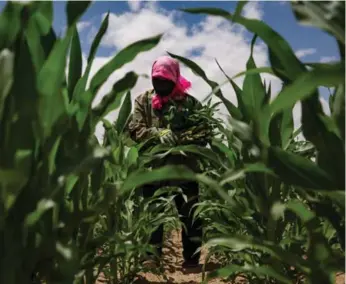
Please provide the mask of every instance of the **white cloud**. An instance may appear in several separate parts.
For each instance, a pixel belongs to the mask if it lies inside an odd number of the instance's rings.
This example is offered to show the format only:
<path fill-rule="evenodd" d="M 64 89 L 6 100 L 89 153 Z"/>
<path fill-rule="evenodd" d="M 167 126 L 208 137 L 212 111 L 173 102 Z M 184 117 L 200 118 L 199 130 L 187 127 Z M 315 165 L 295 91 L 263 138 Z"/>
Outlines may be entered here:
<path fill-rule="evenodd" d="M 86 29 L 86 28 L 90 27 L 92 23 L 88 21 L 80 21 L 82 22 L 78 22 L 77 25 L 77 26 L 79 33 Z"/>
<path fill-rule="evenodd" d="M 322 58 L 321 56 L 320 62 L 323 63 L 327 63 L 331 62 L 336 61 L 338 60 L 336 56 L 323 56 Z"/>
<path fill-rule="evenodd" d="M 141 1 L 139 0 L 128 0 L 128 4 L 131 10 L 135 12 L 139 10 L 141 6 Z"/>
<path fill-rule="evenodd" d="M 150 74 L 152 63 L 159 56 L 164 55 L 166 51 L 190 58 L 202 67 L 210 79 L 222 83 L 226 79 L 215 62 L 215 57 L 229 76 L 233 76 L 238 73 L 245 70 L 250 51 L 250 41 L 245 30 L 238 27 L 221 18 L 215 17 L 207 17 L 199 23 L 192 26 L 182 20 L 178 12 L 164 11 L 154 2 L 147 2 L 142 5 L 138 11 L 132 11 L 118 15 L 110 14 L 108 31 L 102 44 L 108 47 L 117 50 L 121 49 L 134 42 L 157 34 L 165 33 L 159 45 L 147 52 L 141 54 L 133 61 L 112 74 L 100 90 L 92 105 L 96 105 L 106 92 L 110 90 L 113 84 L 127 72 L 132 70 L 140 74 Z M 209 86 L 189 69 L 182 65 L 181 72 L 185 77 L 192 81 L 192 87 L 190 94 L 201 100 L 205 98 L 211 91 Z M 257 66 L 268 66 L 267 49 L 263 44 L 256 44 L 254 52 L 254 58 Z M 245 16 L 253 18 L 261 18 L 263 14 L 258 2 L 251 2 L 245 7 L 243 12 Z M 133 98 L 151 87 L 149 79 L 140 78 L 132 92 Z M 226 98 L 237 105 L 235 93 L 230 85 L 225 85 L 222 90 Z M 92 75 L 111 58 L 96 57 L 91 71 Z M 280 81 L 269 75 L 261 75 L 267 80 L 272 79 L 272 88 L 274 95 L 281 87 Z M 113 121 L 116 117 L 117 111 L 108 114 L 107 119 Z M 243 77 L 235 80 L 238 85 L 242 87 Z M 101 132 L 99 125 L 97 131 L 99 136 Z M 220 111 L 225 112 L 225 107 Z"/>
<path fill-rule="evenodd" d="M 309 48 L 305 49 L 301 49 L 296 51 L 295 53 L 298 58 L 302 58 L 309 55 L 315 54 L 317 50 L 314 48 Z"/>
<path fill-rule="evenodd" d="M 262 19 L 263 17 L 263 10 L 260 9 L 260 2 L 249 2 L 244 8 L 242 15 L 247 18 L 254 19 Z"/>

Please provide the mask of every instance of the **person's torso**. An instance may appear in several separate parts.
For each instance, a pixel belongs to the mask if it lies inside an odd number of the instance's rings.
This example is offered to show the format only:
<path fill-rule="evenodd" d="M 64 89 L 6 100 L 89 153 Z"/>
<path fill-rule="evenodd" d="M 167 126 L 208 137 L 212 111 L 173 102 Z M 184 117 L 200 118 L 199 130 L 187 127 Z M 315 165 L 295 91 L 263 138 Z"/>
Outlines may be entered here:
<path fill-rule="evenodd" d="M 153 109 L 151 101 L 156 92 L 150 90 L 140 96 L 139 100 L 145 110 L 147 127 L 166 128 L 170 128 L 173 132 L 178 133 L 191 126 L 191 122 L 189 122 L 189 117 L 193 112 L 198 101 L 190 95 L 186 95 L 185 99 L 180 101 L 170 101 L 163 105 L 162 109 L 158 110 Z M 161 159 L 155 162 L 153 166 L 157 167 L 169 164 L 170 165 L 185 165 L 197 172 L 199 168 L 195 155 L 188 154 L 187 156 L 179 154 L 169 154 L 165 159 Z"/>
<path fill-rule="evenodd" d="M 189 116 L 192 114 L 198 100 L 187 94 L 183 100 L 171 100 L 164 104 L 163 105 L 162 109 L 153 109 L 152 104 L 152 98 L 155 94 L 153 90 L 150 90 L 140 96 L 139 100 L 145 109 L 146 117 L 146 121 L 147 127 L 166 128 L 170 128 L 174 132 L 178 132 L 191 126 L 191 122 L 189 120 Z"/>

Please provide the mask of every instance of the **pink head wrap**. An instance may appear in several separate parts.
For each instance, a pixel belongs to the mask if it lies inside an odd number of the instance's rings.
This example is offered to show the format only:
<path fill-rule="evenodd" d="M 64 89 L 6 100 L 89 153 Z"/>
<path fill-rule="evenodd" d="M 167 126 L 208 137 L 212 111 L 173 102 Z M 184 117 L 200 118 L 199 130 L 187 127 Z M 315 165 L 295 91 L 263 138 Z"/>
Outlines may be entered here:
<path fill-rule="evenodd" d="M 173 58 L 169 56 L 162 56 L 157 59 L 153 64 L 152 69 L 152 75 L 151 73 L 152 78 L 161 78 L 173 81 L 176 84 L 174 89 L 170 95 L 166 97 L 161 97 L 155 94 L 152 99 L 152 105 L 154 109 L 161 109 L 164 103 L 168 102 L 170 98 L 178 100 L 184 99 L 185 95 L 185 91 L 191 87 L 191 82 L 190 82 L 182 76 L 180 74 L 180 69 L 178 61 Z"/>

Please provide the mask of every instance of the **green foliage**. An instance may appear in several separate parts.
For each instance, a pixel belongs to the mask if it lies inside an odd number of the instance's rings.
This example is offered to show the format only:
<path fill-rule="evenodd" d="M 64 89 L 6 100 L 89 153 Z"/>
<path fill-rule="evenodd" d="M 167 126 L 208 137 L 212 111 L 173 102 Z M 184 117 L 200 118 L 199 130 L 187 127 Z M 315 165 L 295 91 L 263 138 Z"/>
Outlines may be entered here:
<path fill-rule="evenodd" d="M 115 283 L 127 279 L 140 268 L 139 258 L 150 248 L 147 244 L 150 232 L 158 223 L 167 221 L 168 212 L 150 227 L 155 211 L 151 211 L 153 215 L 142 216 L 137 206 L 150 206 L 143 203 L 132 205 L 134 193 L 122 193 L 121 185 L 141 164 L 136 147 L 126 148 L 122 134 L 131 110 L 131 99 L 129 91 L 137 81 L 137 75 L 131 72 L 115 85 L 115 91 L 92 110 L 91 103 L 97 92 L 110 74 L 130 61 L 140 53 L 151 49 L 159 42 L 160 36 L 140 41 L 123 49 L 92 78 L 90 88 L 86 88 L 92 63 L 101 40 L 107 29 L 109 17 L 105 18 L 90 50 L 86 71 L 82 74 L 82 58 L 80 41 L 76 25 L 79 19 L 89 6 L 90 2 L 66 2 L 68 28 L 63 38 L 57 38 L 51 28 L 53 8 L 52 2 L 35 2 L 27 4 L 8 2 L 0 16 L 1 46 L 0 65 L 1 87 L 1 116 L 0 131 L 1 135 L 0 198 L 1 217 L 0 226 L 1 251 L 0 272 L 1 283 L 32 283 L 36 278 L 49 283 L 94 283 L 97 276 L 94 270 L 117 256 L 121 261 L 110 266 Z M 101 146 L 94 136 L 95 126 L 110 111 L 121 107 L 116 127 L 107 131 L 108 140 Z M 106 244 L 112 248 L 106 255 L 98 256 L 97 251 Z M 123 267 L 132 257 L 136 262 L 132 269 Z M 15 20 L 23 13 L 27 15 L 24 21 Z M 64 74 L 69 53 L 68 74 Z M 128 93 L 121 105 L 122 92 Z M 139 218 L 138 223 L 132 222 L 131 218 Z M 128 257 L 123 259 L 124 249 Z"/>
<path fill-rule="evenodd" d="M 241 12 L 247 1 L 239 2 L 235 14 L 215 8 L 201 8 L 185 10 L 190 13 L 217 16 L 242 25 L 254 34 L 246 70 L 232 77 L 227 75 L 220 64 L 216 62 L 236 93 L 237 106 L 228 100 L 218 83 L 209 79 L 203 69 L 191 60 L 170 53 L 206 82 L 220 102 L 212 105 L 211 100 L 192 114 L 177 111 L 173 106 L 166 117 L 172 129 L 184 122 L 185 128 L 179 131 L 180 144 L 173 148 L 162 145 L 146 147 L 147 142 L 139 145 L 130 140 L 126 129 L 132 112 L 131 91 L 140 76 L 131 71 L 118 80 L 97 106 L 91 107 L 93 99 L 111 74 L 133 60 L 139 54 L 155 47 L 161 39 L 161 35 L 136 42 L 120 51 L 91 78 L 91 67 L 101 41 L 108 28 L 109 14 L 105 17 L 91 45 L 86 67 L 83 73 L 81 44 L 77 28 L 77 22 L 90 5 L 90 1 L 66 2 L 67 31 L 60 39 L 52 29 L 53 5 L 50 1 L 26 3 L 7 2 L 0 17 L 0 283 L 94 283 L 99 273 L 103 271 L 112 283 L 131 283 L 137 273 L 143 270 L 142 257 L 155 250 L 148 244 L 151 232 L 161 224 L 176 225 L 176 215 L 172 206 L 173 195 L 179 193 L 179 189 L 161 189 L 153 198 L 143 199 L 141 186 L 168 179 L 198 181 L 204 190 L 193 218 L 202 218 L 205 225 L 204 237 L 211 255 L 216 255 L 224 267 L 207 275 L 208 279 L 218 276 L 233 278 L 240 273 L 246 274 L 252 283 L 298 283 L 303 276 L 310 283 L 334 283 L 335 273 L 344 270 L 345 240 L 345 192 L 344 184 L 345 162 L 345 75 L 344 2 L 292 2 L 293 11 L 299 22 L 321 28 L 334 37 L 340 48 L 340 61 L 328 64 L 300 62 L 287 42 L 263 21 L 243 18 Z M 151 170 L 151 162 L 176 153 L 198 157 L 204 173 L 196 173 L 182 166 L 166 166 Z M 253 58 L 253 50 L 257 36 L 268 46 L 270 67 L 257 67 Z M 273 74 L 283 81 L 283 88 L 275 99 L 271 100 L 271 87 L 262 80 L 261 73 Z M 322 111 L 318 89 L 321 85 L 335 89 L 330 100 L 331 116 Z M 302 126 L 294 131 L 292 108 L 299 101 L 302 105 Z M 230 115 L 226 121 L 215 118 L 215 111 L 223 103 Z M 94 135 L 96 125 L 102 121 L 106 132 L 101 144 Z M 117 108 L 120 114 L 113 124 L 103 118 Z M 245 75 L 243 86 L 238 86 L 233 79 Z M 306 140 L 297 139 L 302 133 Z"/>
<path fill-rule="evenodd" d="M 237 15 L 233 15 L 226 11 L 214 8 L 200 8 L 183 10 L 190 13 L 219 16 L 242 25 L 261 39 L 268 45 L 271 68 L 255 66 L 251 53 L 247 65 L 247 71 L 235 76 L 246 75 L 242 90 L 225 74 L 236 92 L 240 116 L 228 111 L 231 117 L 227 128 L 221 131 L 228 133 L 225 143 L 229 149 L 235 151 L 235 155 L 221 155 L 230 169 L 212 175 L 228 194 L 219 199 L 209 191 L 205 190 L 205 201 L 200 203 L 198 213 L 206 222 L 206 238 L 211 246 L 210 253 L 222 253 L 225 257 L 225 265 L 231 265 L 210 274 L 209 279 L 221 275 L 225 277 L 244 273 L 254 281 L 265 281 L 259 283 L 270 283 L 274 279 L 280 283 L 295 283 L 303 274 L 308 283 L 334 283 L 335 273 L 343 269 L 344 247 L 344 203 L 336 203 L 336 193 L 344 194 L 344 160 L 345 156 L 344 139 L 344 93 L 345 61 L 341 52 L 342 61 L 332 64 L 317 64 L 310 70 L 306 70 L 303 63 L 297 59 L 288 43 L 277 33 L 262 21 L 243 18 L 240 12 L 245 3 L 238 3 Z M 333 4 L 302 2 L 292 2 L 297 19 L 318 27 L 322 27 L 333 35 L 340 44 L 344 47 L 344 30 L 336 6 L 344 8 L 344 3 Z M 284 87 L 276 98 L 270 102 L 270 92 L 262 82 L 260 73 L 271 71 L 284 82 Z M 331 101 L 331 116 L 324 114 L 320 104 L 318 86 L 334 87 L 337 91 Z M 293 132 L 292 108 L 299 100 L 302 104 L 302 130 L 307 141 L 300 141 L 296 138 L 300 131 Z M 262 163 L 269 171 L 264 171 L 261 167 L 250 172 L 244 171 L 250 165 Z M 338 115 L 335 114 L 336 94 L 339 100 Z M 324 229 L 327 225 L 329 229 L 328 234 Z M 330 13 L 331 17 L 326 17 L 324 13 Z M 197 68 L 189 63 L 188 67 Z M 227 153 L 227 147 L 222 152 Z M 307 258 L 302 260 L 304 254 Z"/>

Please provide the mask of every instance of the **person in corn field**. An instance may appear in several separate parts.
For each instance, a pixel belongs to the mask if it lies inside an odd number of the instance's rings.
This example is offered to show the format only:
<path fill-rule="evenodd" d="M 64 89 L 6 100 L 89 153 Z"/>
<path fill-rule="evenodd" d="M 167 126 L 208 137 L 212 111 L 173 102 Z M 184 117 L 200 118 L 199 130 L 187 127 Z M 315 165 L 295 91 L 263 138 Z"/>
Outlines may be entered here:
<path fill-rule="evenodd" d="M 168 56 L 161 56 L 153 63 L 151 76 L 153 88 L 135 99 L 134 109 L 131 120 L 129 124 L 129 131 L 132 139 L 137 142 L 142 142 L 152 139 L 158 143 L 175 146 L 179 140 L 179 136 L 186 127 L 191 127 L 188 125 L 188 117 L 193 111 L 202 107 L 201 103 L 186 92 L 191 86 L 190 82 L 180 75 L 180 69 L 178 61 Z M 173 186 L 180 187 L 187 198 L 186 204 L 182 195 L 177 195 L 175 201 L 179 214 L 188 231 L 182 230 L 183 254 L 184 260 L 183 267 L 191 267 L 198 266 L 200 254 L 194 252 L 200 247 L 202 234 L 201 222 L 198 220 L 192 223 L 194 209 L 193 205 L 198 202 L 199 188 L 198 183 L 194 182 L 174 181 L 168 181 L 159 183 L 147 185 L 143 187 L 143 193 L 144 197 L 152 197 L 156 190 L 165 186 Z M 200 170 L 198 166 L 198 162 L 192 156 L 176 155 L 170 155 L 165 158 L 154 162 L 151 166 L 156 167 L 167 165 L 184 165 L 196 172 Z M 160 255 L 162 254 L 163 226 L 160 226 L 152 235 L 150 243 L 157 246 Z M 191 141 L 190 143 L 202 145 L 208 144 L 200 141 Z"/>

